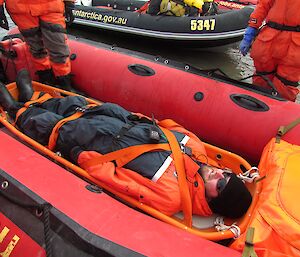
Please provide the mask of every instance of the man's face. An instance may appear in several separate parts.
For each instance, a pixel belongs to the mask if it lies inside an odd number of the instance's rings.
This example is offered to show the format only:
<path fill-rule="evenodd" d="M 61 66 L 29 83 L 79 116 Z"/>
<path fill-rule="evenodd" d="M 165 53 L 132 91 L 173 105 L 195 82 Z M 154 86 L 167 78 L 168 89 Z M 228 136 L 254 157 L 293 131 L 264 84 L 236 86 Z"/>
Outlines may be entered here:
<path fill-rule="evenodd" d="M 204 181 L 206 197 L 209 199 L 217 197 L 221 191 L 225 188 L 230 178 L 228 175 L 229 173 L 221 169 L 207 165 L 204 165 L 201 170 L 202 172 L 202 177 Z"/>

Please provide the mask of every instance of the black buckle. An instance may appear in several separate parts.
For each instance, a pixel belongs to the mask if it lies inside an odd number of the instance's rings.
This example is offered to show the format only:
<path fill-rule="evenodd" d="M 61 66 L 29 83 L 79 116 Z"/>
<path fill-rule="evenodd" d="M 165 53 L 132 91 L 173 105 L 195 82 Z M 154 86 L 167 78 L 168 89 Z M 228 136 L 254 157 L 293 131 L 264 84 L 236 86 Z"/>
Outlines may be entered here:
<path fill-rule="evenodd" d="M 182 144 L 180 144 L 181 151 L 185 154 L 189 155 L 187 156 L 192 156 L 192 149 L 191 148 L 186 146 Z"/>
<path fill-rule="evenodd" d="M 151 142 L 155 144 L 159 143 L 160 139 L 160 133 L 159 128 L 154 125 L 151 125 L 149 129 L 149 137 Z"/>
<path fill-rule="evenodd" d="M 149 135 L 150 141 L 151 143 L 158 144 L 160 140 L 160 131 L 158 127 L 157 126 L 155 119 L 154 120 L 154 116 L 152 113 L 152 124 L 149 129 Z"/>

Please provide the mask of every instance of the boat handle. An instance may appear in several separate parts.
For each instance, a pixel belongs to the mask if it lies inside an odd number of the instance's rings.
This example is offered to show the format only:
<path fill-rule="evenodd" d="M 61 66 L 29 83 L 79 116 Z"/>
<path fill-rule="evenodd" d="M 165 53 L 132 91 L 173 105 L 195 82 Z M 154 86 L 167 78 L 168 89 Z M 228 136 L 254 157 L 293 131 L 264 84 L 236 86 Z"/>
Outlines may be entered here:
<path fill-rule="evenodd" d="M 246 109 L 259 112 L 264 112 L 269 110 L 269 106 L 260 100 L 257 99 L 251 96 L 243 94 L 234 94 L 230 95 L 230 97 L 233 102 L 239 106 Z"/>
<path fill-rule="evenodd" d="M 141 64 L 130 64 L 129 66 L 128 64 L 128 69 L 133 73 L 140 76 L 151 76 L 155 74 L 155 71 L 149 67 Z"/>

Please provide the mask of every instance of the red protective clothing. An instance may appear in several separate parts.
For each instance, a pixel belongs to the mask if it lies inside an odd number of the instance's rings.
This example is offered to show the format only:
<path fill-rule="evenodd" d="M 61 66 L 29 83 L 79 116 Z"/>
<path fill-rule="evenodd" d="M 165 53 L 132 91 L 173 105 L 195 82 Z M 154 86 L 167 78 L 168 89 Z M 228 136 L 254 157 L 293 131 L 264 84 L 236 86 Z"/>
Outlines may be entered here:
<path fill-rule="evenodd" d="M 178 181 L 173 160 L 170 164 L 161 177 L 156 182 L 146 178 L 134 171 L 128 169 L 117 167 L 111 162 L 109 162 L 92 166 L 85 166 L 84 163 L 89 160 L 102 154 L 93 151 L 85 151 L 79 154 L 77 162 L 84 169 L 92 176 L 109 186 L 120 192 L 130 196 L 141 202 L 158 210 L 168 215 L 172 215 L 182 210 Z M 189 188 L 189 192 L 192 200 L 192 213 L 203 216 L 210 216 L 212 212 L 208 205 L 205 196 L 205 190 L 204 183 L 198 172 L 199 166 L 188 156 L 184 153 L 184 160 L 186 176 Z M 191 137 L 185 145 L 192 149 L 193 158 L 203 161 L 207 161 L 206 152 L 202 143 L 194 134 L 186 130 L 179 125 L 168 128 L 185 134 Z"/>
<path fill-rule="evenodd" d="M 0 5 L 5 2 L 6 8 L 12 19 L 18 27 L 28 45 L 33 58 L 32 59 L 33 62 L 37 71 L 53 69 L 54 74 L 56 77 L 68 75 L 71 70 L 69 55 L 70 54 L 65 31 L 66 27 L 64 13 L 65 9 L 63 0 L 43 0 L 35 1 L 13 0 L 0 0 Z"/>
<path fill-rule="evenodd" d="M 272 28 L 266 24 L 260 31 L 252 46 L 251 55 L 254 61 L 256 72 L 265 72 L 269 73 L 268 76 L 273 83 L 279 93 L 285 98 L 294 102 L 299 91 L 298 87 L 300 79 L 300 31 L 290 31 L 285 28 L 283 30 Z M 258 28 L 262 25 L 263 21 L 276 23 L 278 24 L 300 29 L 300 17 L 299 13 L 300 5 L 300 1 L 290 0 L 260 0 L 250 17 L 249 26 Z M 264 80 L 258 77 L 254 79 L 254 83 L 262 86 L 270 88 Z"/>
<path fill-rule="evenodd" d="M 3 4 L 5 1 L 6 7 L 12 14 L 29 14 L 33 16 L 39 16 L 44 15 L 50 13 L 63 13 L 64 11 L 64 5 L 62 0 L 43 0 L 35 1 L 15 0 L 0 0 L 0 4 Z"/>

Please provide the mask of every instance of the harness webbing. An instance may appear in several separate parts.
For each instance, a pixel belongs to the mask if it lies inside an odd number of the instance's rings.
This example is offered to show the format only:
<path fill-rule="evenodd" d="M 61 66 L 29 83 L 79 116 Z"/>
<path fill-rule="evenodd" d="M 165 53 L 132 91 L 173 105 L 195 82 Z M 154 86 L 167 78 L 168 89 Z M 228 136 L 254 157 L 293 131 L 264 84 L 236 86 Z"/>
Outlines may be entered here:
<path fill-rule="evenodd" d="M 20 108 L 17 113 L 16 116 L 14 124 L 16 123 L 20 115 L 24 112 L 33 104 L 39 103 L 39 104 L 43 103 L 48 100 L 52 98 L 53 97 L 49 94 L 45 94 L 40 97 L 40 93 L 42 92 L 35 91 L 32 96 L 29 102 L 28 100 L 24 105 L 24 107 Z"/>
<path fill-rule="evenodd" d="M 181 201 L 184 217 L 184 222 L 187 226 L 191 227 L 192 223 L 192 206 L 191 199 L 189 191 L 189 189 L 186 178 L 185 167 L 184 163 L 183 154 L 181 151 L 180 147 L 174 134 L 169 130 L 160 126 L 160 128 L 164 133 L 168 140 L 170 145 L 174 160 L 175 168 L 177 172 L 178 178 L 179 189 L 180 191 Z"/>
<path fill-rule="evenodd" d="M 78 119 L 79 118 L 84 114 L 84 111 L 78 111 L 72 115 L 65 118 L 56 123 L 56 124 L 52 130 L 52 131 L 49 138 L 48 145 L 48 149 L 53 150 L 55 150 L 54 149 L 56 145 L 57 139 L 59 135 L 59 129 L 67 122 Z M 95 104 L 88 104 L 90 105 L 86 105 L 85 108 L 88 108 L 96 106 Z"/>
<path fill-rule="evenodd" d="M 73 120 L 74 120 L 82 116 L 84 112 L 82 110 L 84 109 L 79 108 L 81 109 L 72 115 L 65 118 L 61 120 L 56 124 L 52 130 L 48 143 L 48 147 L 50 150 L 54 150 L 58 136 L 58 132 L 61 127 L 67 122 Z M 41 92 L 35 91 L 34 92 L 30 100 L 26 102 L 22 108 L 18 110 L 14 124 L 16 123 L 20 115 L 28 109 L 32 105 L 37 103 L 41 104 L 54 97 L 47 93 L 41 96 L 40 95 Z M 86 106 L 85 105 L 85 109 L 88 108 L 96 106 L 96 104 L 90 104 Z"/>
<path fill-rule="evenodd" d="M 274 29 L 284 31 L 289 31 L 300 32 L 300 25 L 292 26 L 281 24 L 271 21 L 269 21 L 265 24 L 268 26 Z"/>
<path fill-rule="evenodd" d="M 292 81 L 285 78 L 277 74 L 274 75 L 284 84 L 288 86 L 296 87 L 300 86 L 300 81 Z"/>
<path fill-rule="evenodd" d="M 88 160 L 81 164 L 81 166 L 85 168 L 107 162 L 114 161 L 116 162 L 117 167 L 121 167 L 125 165 L 142 154 L 150 151 L 157 150 L 171 150 L 169 144 L 165 143 L 163 144 L 146 144 L 130 146 L 125 148 L 121 149 L 102 155 L 97 156 L 92 159 Z"/>

